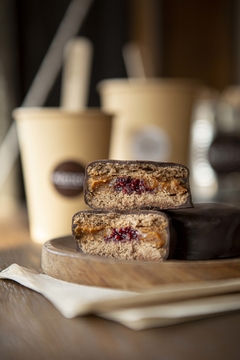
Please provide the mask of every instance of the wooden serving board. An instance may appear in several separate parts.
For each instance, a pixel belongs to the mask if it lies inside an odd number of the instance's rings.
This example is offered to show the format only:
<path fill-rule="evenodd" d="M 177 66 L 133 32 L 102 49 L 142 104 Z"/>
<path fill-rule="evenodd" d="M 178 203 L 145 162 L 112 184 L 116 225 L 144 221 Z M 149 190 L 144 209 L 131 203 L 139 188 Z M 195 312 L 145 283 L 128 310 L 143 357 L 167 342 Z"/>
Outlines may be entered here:
<path fill-rule="evenodd" d="M 49 276 L 66 281 L 84 285 L 133 290 L 144 290 L 158 285 L 223 279 L 240 277 L 240 258 L 200 261 L 184 261 L 172 260 L 161 262 L 147 262 L 120 260 L 89 255 L 76 251 L 75 241 L 71 236 L 48 240 L 42 247 L 41 265 L 44 272 Z"/>

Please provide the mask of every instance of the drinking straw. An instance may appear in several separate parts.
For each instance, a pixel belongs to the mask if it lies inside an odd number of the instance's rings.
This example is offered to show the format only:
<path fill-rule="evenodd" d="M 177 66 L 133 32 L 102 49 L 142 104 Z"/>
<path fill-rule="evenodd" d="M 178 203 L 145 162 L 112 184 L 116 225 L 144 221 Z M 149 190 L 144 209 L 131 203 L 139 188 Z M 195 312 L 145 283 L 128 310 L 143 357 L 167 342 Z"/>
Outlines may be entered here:
<path fill-rule="evenodd" d="M 60 104 L 61 108 L 71 111 L 79 111 L 85 108 L 87 104 L 90 76 L 92 60 L 92 56 L 93 50 L 92 43 L 87 39 L 83 37 L 76 37 L 71 39 L 66 43 L 63 54 L 64 56 L 62 74 L 61 97 Z"/>
<path fill-rule="evenodd" d="M 46 99 L 62 66 L 62 55 L 65 44 L 71 38 L 77 34 L 92 4 L 93 0 L 72 0 L 67 9 L 65 14 L 37 73 L 32 83 L 22 104 L 22 107 L 38 107 L 43 106 Z M 19 154 L 19 150 L 16 123 L 13 121 L 0 147 L 0 190 L 1 190 L 6 181 L 11 170 Z"/>
<path fill-rule="evenodd" d="M 134 79 L 141 79 L 145 80 L 146 79 L 146 75 L 145 71 L 142 57 L 141 52 L 139 47 L 136 43 L 132 42 L 129 42 L 124 45 L 122 49 L 122 52 L 125 66 L 129 80 Z"/>

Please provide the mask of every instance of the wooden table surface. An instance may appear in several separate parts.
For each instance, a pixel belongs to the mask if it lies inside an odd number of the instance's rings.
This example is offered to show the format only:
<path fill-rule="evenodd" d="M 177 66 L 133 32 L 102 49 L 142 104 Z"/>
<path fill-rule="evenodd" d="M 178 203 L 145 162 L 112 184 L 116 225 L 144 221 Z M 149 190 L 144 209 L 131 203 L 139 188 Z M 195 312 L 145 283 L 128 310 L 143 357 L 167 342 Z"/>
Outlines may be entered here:
<path fill-rule="evenodd" d="M 0 280 L 0 359 L 36 360 L 40 359 L 55 360 L 64 359 L 103 360 L 133 359 L 140 360 L 144 359 L 171 360 L 209 360 L 240 360 L 240 312 L 231 313 L 207 319 L 161 328 L 152 329 L 136 332 L 116 323 L 93 316 L 78 317 L 70 320 L 63 317 L 48 300 L 41 295 L 12 281 L 6 280 Z M 30 241 L 26 212 L 22 209 L 8 215 L 0 215 L 0 271 L 13 263 L 40 271 L 41 246 Z"/>

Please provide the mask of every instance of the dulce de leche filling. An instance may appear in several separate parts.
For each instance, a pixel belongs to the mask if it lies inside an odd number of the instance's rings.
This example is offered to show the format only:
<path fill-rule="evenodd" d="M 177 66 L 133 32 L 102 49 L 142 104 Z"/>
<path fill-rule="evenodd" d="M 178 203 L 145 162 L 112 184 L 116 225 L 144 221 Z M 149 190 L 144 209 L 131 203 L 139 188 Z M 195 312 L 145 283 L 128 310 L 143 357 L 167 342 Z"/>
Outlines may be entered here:
<path fill-rule="evenodd" d="M 148 179 L 142 178 L 141 179 L 128 176 L 121 176 L 123 177 L 99 178 L 89 178 L 88 183 L 88 190 L 93 193 L 96 189 L 100 189 L 102 187 L 107 187 L 116 193 L 121 192 L 128 195 L 136 194 L 140 195 L 144 193 L 153 193 L 159 191 L 163 192 L 170 196 L 173 196 L 177 194 L 183 194 L 187 193 L 186 184 L 180 179 L 175 179 L 167 180 L 163 181 L 156 178 L 152 178 Z"/>
<path fill-rule="evenodd" d="M 89 241 L 93 241 L 97 238 L 103 240 L 107 244 L 111 242 L 118 243 L 125 243 L 133 241 L 142 242 L 146 242 L 153 243 L 153 247 L 160 248 L 165 246 L 166 242 L 164 234 L 165 232 L 160 230 L 157 228 L 147 228 L 135 229 L 130 226 L 121 227 L 117 228 L 100 226 L 95 227 L 91 227 L 76 225 L 75 230 L 76 238 L 81 242 Z"/>

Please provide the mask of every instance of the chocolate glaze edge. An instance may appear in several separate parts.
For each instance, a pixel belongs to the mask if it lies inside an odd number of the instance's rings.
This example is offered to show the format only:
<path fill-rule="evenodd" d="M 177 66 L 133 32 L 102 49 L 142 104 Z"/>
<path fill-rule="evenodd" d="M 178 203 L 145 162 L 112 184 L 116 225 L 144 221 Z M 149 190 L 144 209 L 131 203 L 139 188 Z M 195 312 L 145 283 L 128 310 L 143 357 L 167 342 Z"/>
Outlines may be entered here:
<path fill-rule="evenodd" d="M 184 168 L 188 171 L 188 176 L 190 172 L 188 167 L 185 165 L 180 163 L 174 162 L 168 162 L 166 161 L 160 162 L 149 160 L 123 160 L 105 159 L 97 159 L 99 160 L 95 160 L 87 164 L 86 169 L 94 164 L 99 163 L 104 163 L 117 164 L 115 163 L 124 164 L 130 164 L 128 165 L 135 164 L 139 164 L 143 165 L 146 164 L 150 164 L 155 165 L 159 167 L 176 166 L 178 166 Z"/>
<path fill-rule="evenodd" d="M 172 258 L 179 260 L 191 260 L 195 261 L 200 260 L 208 260 L 232 258 L 240 256 L 240 208 L 232 205 L 211 202 L 213 203 L 195 203 L 193 208 L 183 209 L 175 209 L 164 211 L 171 217 L 173 226 L 175 228 L 177 235 L 177 244 L 175 253 Z"/>

